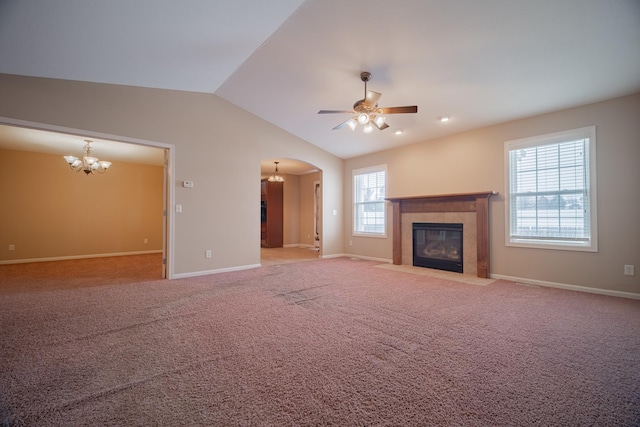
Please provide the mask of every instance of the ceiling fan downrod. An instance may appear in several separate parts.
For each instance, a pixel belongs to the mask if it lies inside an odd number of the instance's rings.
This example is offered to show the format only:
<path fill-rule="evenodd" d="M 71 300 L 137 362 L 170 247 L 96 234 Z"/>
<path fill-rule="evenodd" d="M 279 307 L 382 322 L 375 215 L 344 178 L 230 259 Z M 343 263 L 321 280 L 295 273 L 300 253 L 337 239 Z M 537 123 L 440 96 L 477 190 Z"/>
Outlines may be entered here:
<path fill-rule="evenodd" d="M 362 81 L 364 82 L 364 99 L 366 99 L 367 93 L 367 83 L 371 78 L 372 76 L 370 72 L 364 71 L 365 72 L 361 72 L 360 76 Z"/>

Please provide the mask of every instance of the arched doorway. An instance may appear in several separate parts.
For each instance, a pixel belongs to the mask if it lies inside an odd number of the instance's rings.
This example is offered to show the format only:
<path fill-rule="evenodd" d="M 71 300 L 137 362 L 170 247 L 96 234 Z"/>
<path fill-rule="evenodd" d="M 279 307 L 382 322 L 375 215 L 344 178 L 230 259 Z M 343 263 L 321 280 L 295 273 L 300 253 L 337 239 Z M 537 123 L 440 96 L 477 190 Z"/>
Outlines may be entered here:
<path fill-rule="evenodd" d="M 261 264 L 265 265 L 299 261 L 318 258 L 322 251 L 321 239 L 322 231 L 322 186 L 322 171 L 313 165 L 296 159 L 280 158 L 272 158 L 261 161 L 261 210 L 260 214 L 261 236 L 260 242 L 261 248 Z M 281 225 L 281 231 L 282 235 L 275 239 L 269 239 L 270 225 L 274 220 L 273 214 L 276 216 L 275 221 Z M 276 174 L 276 166 L 283 182 L 270 182 L 269 178 Z M 281 203 L 281 214 L 278 208 L 274 209 L 270 208 L 270 200 L 276 205 Z M 278 195 L 273 199 L 269 191 L 277 193 L 281 191 L 281 202 L 278 201 Z M 275 226 L 275 233 L 279 232 Z"/>

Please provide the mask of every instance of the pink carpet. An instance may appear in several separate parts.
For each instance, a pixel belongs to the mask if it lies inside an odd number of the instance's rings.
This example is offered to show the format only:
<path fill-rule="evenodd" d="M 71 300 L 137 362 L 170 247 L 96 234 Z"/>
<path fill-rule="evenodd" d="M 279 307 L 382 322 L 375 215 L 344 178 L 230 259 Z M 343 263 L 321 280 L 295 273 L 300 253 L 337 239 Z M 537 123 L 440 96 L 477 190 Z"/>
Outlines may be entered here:
<path fill-rule="evenodd" d="M 503 281 L 481 286 L 376 268 L 374 262 L 340 258 L 305 262 L 173 281 L 157 280 L 131 284 L 17 291 L 13 283 L 5 293 L 0 283 L 0 426 L 78 426 L 82 425 L 155 426 L 429 426 L 640 426 L 640 301 L 520 285 Z"/>

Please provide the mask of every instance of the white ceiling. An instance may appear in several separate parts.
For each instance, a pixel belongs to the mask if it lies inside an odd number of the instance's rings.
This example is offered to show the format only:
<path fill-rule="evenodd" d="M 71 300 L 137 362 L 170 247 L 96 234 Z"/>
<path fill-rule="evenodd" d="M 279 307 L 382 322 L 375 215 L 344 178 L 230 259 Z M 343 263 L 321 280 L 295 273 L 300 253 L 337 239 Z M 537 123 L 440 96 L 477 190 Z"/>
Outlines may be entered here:
<path fill-rule="evenodd" d="M 213 93 L 293 134 L 344 159 L 506 121 L 616 97 L 640 91 L 640 1 L 636 0 L 384 0 L 141 0 L 79 1 L 0 0 L 0 73 Z M 347 119 L 349 115 L 317 115 L 319 109 L 349 110 L 365 93 L 359 72 L 368 70 L 374 75 L 367 88 L 382 93 L 379 106 L 419 105 L 418 114 L 388 115 L 389 130 L 366 133 L 330 129 Z M 439 116 L 451 116 L 447 125 L 436 121 Z M 395 136 L 397 128 L 405 132 Z"/>

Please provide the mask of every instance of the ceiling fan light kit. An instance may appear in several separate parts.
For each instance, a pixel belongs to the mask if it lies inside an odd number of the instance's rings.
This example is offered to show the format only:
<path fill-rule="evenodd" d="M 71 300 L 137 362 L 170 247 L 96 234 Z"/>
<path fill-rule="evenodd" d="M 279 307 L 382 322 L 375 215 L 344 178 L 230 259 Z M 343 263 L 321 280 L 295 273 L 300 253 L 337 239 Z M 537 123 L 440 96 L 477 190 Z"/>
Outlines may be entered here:
<path fill-rule="evenodd" d="M 398 114 L 417 113 L 418 106 L 389 107 L 383 108 L 378 107 L 378 101 L 383 94 L 372 91 L 367 91 L 367 83 L 371 78 L 371 73 L 367 72 L 363 72 L 359 75 L 365 86 L 365 98 L 353 104 L 353 110 L 320 110 L 317 114 L 329 114 L 344 113 L 353 115 L 354 116 L 334 127 L 333 130 L 341 129 L 347 125 L 352 131 L 356 129 L 358 125 L 362 125 L 364 133 L 369 133 L 373 131 L 374 125 L 378 130 L 383 130 L 389 127 L 387 123 L 384 114 Z"/>

